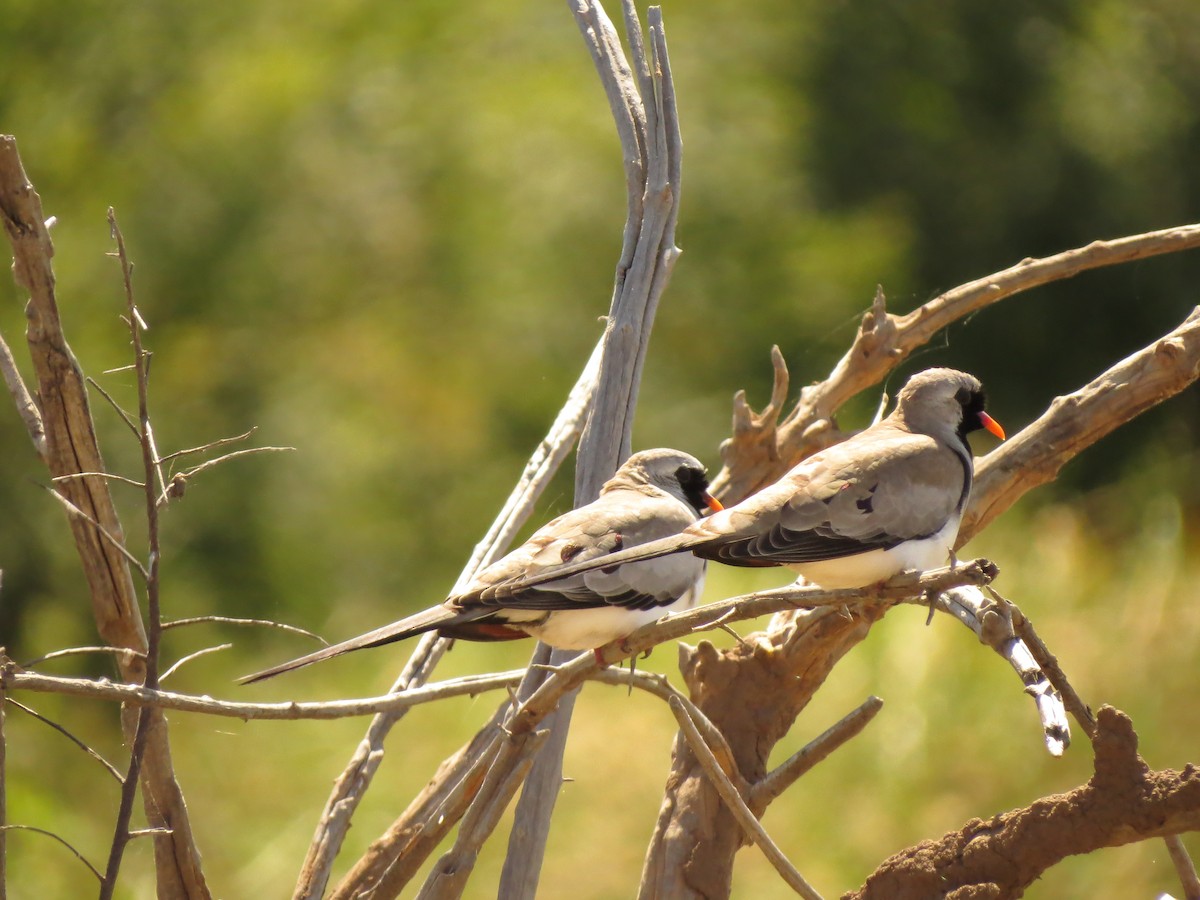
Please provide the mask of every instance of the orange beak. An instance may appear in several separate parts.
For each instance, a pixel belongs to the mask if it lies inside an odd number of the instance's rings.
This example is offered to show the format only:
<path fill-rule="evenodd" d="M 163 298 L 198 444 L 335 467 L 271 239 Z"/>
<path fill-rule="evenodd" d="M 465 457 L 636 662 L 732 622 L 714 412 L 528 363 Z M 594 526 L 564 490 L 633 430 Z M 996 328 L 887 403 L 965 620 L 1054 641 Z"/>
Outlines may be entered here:
<path fill-rule="evenodd" d="M 984 428 L 1002 441 L 1006 439 L 1006 435 L 1001 425 L 993 418 L 981 410 L 978 414 L 979 420 Z"/>
<path fill-rule="evenodd" d="M 724 509 L 723 505 L 714 497 L 710 494 L 704 491 L 703 499 L 707 507 L 713 512 L 718 512 Z"/>

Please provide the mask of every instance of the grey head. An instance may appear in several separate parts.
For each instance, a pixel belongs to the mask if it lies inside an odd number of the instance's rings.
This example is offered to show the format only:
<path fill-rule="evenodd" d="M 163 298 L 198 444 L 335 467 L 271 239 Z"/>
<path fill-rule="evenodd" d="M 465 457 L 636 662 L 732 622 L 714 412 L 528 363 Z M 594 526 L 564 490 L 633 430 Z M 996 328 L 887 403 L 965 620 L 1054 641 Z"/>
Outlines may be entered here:
<path fill-rule="evenodd" d="M 966 445 L 965 436 L 974 430 L 985 429 L 1003 440 L 1004 432 L 997 422 L 985 412 L 986 396 L 981 382 L 970 374 L 948 368 L 931 368 L 912 375 L 898 395 L 896 408 L 891 416 L 911 432 L 925 434 L 949 443 L 956 435 L 962 445 Z"/>
<path fill-rule="evenodd" d="M 720 506 L 707 491 L 708 483 L 705 467 L 698 459 L 684 452 L 668 448 L 656 448 L 637 452 L 630 456 L 614 475 L 600 490 L 602 495 L 612 490 L 649 487 L 658 489 L 685 503 L 699 514 L 709 510 L 718 510 Z"/>

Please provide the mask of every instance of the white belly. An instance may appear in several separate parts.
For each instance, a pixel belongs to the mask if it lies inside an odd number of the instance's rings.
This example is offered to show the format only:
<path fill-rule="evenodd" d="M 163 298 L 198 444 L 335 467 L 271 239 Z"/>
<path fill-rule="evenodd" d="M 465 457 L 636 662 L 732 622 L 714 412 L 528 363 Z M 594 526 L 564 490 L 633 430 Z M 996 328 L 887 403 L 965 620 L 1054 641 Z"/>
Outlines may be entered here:
<path fill-rule="evenodd" d="M 672 604 L 645 610 L 631 610 L 615 606 L 551 612 L 541 623 L 510 621 L 511 625 L 555 648 L 569 650 L 591 650 L 627 636 L 642 626 L 656 621 L 669 613 L 687 610 L 694 606 L 702 590 L 703 578 L 699 583 Z"/>
<path fill-rule="evenodd" d="M 945 566 L 949 561 L 960 523 L 960 517 L 954 517 L 936 534 L 922 540 L 904 542 L 890 549 L 878 549 L 855 555 L 788 566 L 815 584 L 828 589 L 863 587 L 886 580 L 903 571 L 922 571 Z"/>

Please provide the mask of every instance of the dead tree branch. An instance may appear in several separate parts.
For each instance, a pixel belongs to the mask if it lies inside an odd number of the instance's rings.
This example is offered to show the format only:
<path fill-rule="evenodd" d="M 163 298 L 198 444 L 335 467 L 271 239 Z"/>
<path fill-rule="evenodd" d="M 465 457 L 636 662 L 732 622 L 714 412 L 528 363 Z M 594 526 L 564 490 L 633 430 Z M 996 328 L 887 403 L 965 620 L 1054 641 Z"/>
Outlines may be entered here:
<path fill-rule="evenodd" d="M 0 136 L 0 217 L 13 250 L 15 282 L 29 294 L 27 340 L 32 357 L 46 442 L 45 458 L 51 477 L 106 470 L 95 435 L 84 376 L 66 341 L 59 316 L 51 260 L 53 251 L 39 197 L 26 175 L 13 136 Z M 148 644 L 127 560 L 100 533 L 100 528 L 123 545 L 124 535 L 104 477 L 57 481 L 55 490 L 97 524 L 72 516 L 68 519 L 90 589 L 94 616 L 103 642 L 145 654 Z M 174 776 L 166 720 L 160 710 L 154 710 L 146 723 L 146 750 L 142 774 L 146 817 L 153 827 L 167 829 L 154 837 L 158 889 L 161 896 L 200 898 L 209 897 L 182 793 Z M 147 675 L 144 656 L 117 657 L 121 676 L 126 682 L 141 683 Z M 134 714 L 123 715 L 123 725 L 131 742 L 135 727 Z"/>
<path fill-rule="evenodd" d="M 1191 764 L 1180 771 L 1152 771 L 1137 753 L 1137 737 L 1129 718 L 1109 706 L 1098 711 L 1094 776 L 1084 785 L 1069 792 L 1040 799 L 1028 807 L 966 824 L 964 828 L 904 850 L 885 861 L 859 890 L 845 896 L 854 900 L 908 900 L 953 894 L 956 890 L 970 888 L 973 896 L 1019 897 L 1042 873 L 1066 857 L 1153 838 L 1200 830 L 1200 770 Z"/>
<path fill-rule="evenodd" d="M 771 406 L 755 417 L 744 403 L 744 393 L 735 398 L 734 437 L 721 449 L 725 467 L 713 481 L 714 490 L 728 506 L 773 482 L 796 462 L 828 443 L 835 413 L 847 400 L 881 381 L 892 370 L 953 322 L 1010 296 L 1093 269 L 1200 247 L 1200 225 L 1193 224 L 1091 244 L 1040 259 L 1027 259 L 1011 267 L 949 290 L 906 315 L 887 313 L 882 292 L 878 292 L 871 308 L 864 316 L 852 346 L 823 381 L 802 388 L 799 400 L 782 422 L 777 419 L 782 407 L 775 404 L 783 358 L 775 359 L 776 377 Z"/>
<path fill-rule="evenodd" d="M 649 338 L 656 310 L 680 252 L 674 243 L 681 185 L 682 144 L 661 9 L 649 8 L 648 54 L 634 0 L 622 0 L 623 16 L 633 67 L 626 64 L 616 32 L 598 0 L 569 3 L 609 100 L 626 164 L 628 204 L 622 251 L 616 270 L 612 301 L 605 331 L 596 397 L 580 441 L 575 482 L 576 507 L 597 498 L 601 485 L 632 452 L 632 427 Z M 575 696 L 566 694 L 546 724 L 549 735 L 520 796 L 499 889 L 504 896 L 533 898 L 536 890 L 551 818 L 562 780 L 562 760 Z M 528 685 L 523 685 L 518 696 L 528 697 L 542 681 L 542 674 L 531 669 Z M 553 665 L 566 661 L 573 654 L 559 651 L 547 656 Z"/>

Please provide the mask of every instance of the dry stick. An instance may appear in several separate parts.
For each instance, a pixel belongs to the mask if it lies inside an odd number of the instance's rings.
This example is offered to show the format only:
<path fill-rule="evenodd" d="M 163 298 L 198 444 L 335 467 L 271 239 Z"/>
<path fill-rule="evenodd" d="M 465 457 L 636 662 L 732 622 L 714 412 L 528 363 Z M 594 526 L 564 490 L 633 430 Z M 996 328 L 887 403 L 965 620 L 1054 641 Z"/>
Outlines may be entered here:
<path fill-rule="evenodd" d="M 0 703 L 6 702 L 30 716 L 57 731 L 77 746 L 109 772 L 119 784 L 123 783 L 123 777 L 120 772 L 99 753 L 64 727 L 42 715 L 35 710 L 9 697 L 3 698 L 3 685 L 0 683 Z M 0 721 L 4 713 L 0 710 Z"/>
<path fill-rule="evenodd" d="M 231 643 L 222 644 L 200 649 L 179 659 L 164 671 L 159 679 L 160 683 L 165 680 L 187 663 L 191 662 L 201 657 L 232 648 L 234 645 Z"/>
<path fill-rule="evenodd" d="M 977 467 L 972 497 L 959 531 L 959 547 L 1029 490 L 1053 480 L 1064 465 L 1075 456 L 1139 414 L 1184 390 L 1200 377 L 1200 307 L 1195 308 L 1175 329 L 1115 364 L 1074 393 L 1056 398 L 1042 416 L 982 459 Z"/>
<path fill-rule="evenodd" d="M 372 698 L 316 702 L 246 703 L 217 700 L 209 697 L 152 689 L 139 685 L 42 675 L 18 671 L 10 662 L 0 659 L 0 680 L 7 689 L 71 695 L 140 707 L 151 707 L 248 720 L 333 719 L 402 711 L 426 703 L 457 696 L 470 696 L 515 685 L 525 673 L 524 669 L 479 676 L 468 676 Z"/>
<path fill-rule="evenodd" d="M 756 807 L 764 808 L 790 787 L 793 783 L 845 743 L 860 733 L 882 708 L 883 700 L 871 695 L 867 700 L 754 784 L 749 802 Z"/>
<path fill-rule="evenodd" d="M 464 588 L 479 570 L 500 557 L 531 513 L 537 501 L 574 445 L 593 397 L 599 366 L 601 344 L 597 345 L 546 436 L 532 456 L 501 511 L 475 549 L 456 582 L 454 593 Z M 384 740 L 399 716 L 381 715 L 374 720 L 330 794 L 301 869 L 293 897 L 297 900 L 320 897 L 324 892 L 334 860 L 342 844 L 353 813 L 382 760 Z M 432 633 L 424 635 L 392 690 L 397 691 L 425 682 L 449 643 Z M 395 830 L 391 828 L 372 845 L 372 858 L 360 860 L 338 886 L 337 891 L 354 892 L 358 877 L 372 877 L 377 860 L 387 859 L 393 848 L 398 855 L 404 848 L 398 841 Z"/>
<path fill-rule="evenodd" d="M 1030 806 L 980 820 L 975 818 L 960 828 L 901 851 L 879 865 L 860 889 L 843 895 L 847 898 L 889 900 L 899 897 L 955 896 L 966 894 L 1002 897 L 1019 896 L 1050 867 L 1069 857 L 1143 840 L 1200 830 L 1200 770 L 1190 765 L 1181 770 L 1152 771 L 1137 753 L 1137 737 L 1129 717 L 1110 707 L 1102 707 L 1097 714 L 1098 728 L 1093 777 L 1075 789 L 1036 800 Z"/>
<path fill-rule="evenodd" d="M 351 900 L 362 897 L 395 897 L 415 875 L 426 858 L 456 825 L 478 792 L 499 749 L 502 734 L 498 728 L 507 712 L 507 704 L 502 704 L 493 715 L 489 723 L 455 754 L 443 761 L 434 776 L 384 834 L 372 844 L 330 896 L 330 900 Z"/>
<path fill-rule="evenodd" d="M 274 452 L 287 452 L 296 451 L 295 447 L 262 446 L 234 451 L 204 462 L 193 467 L 183 472 L 175 474 L 170 483 L 163 487 L 156 501 L 157 505 L 161 507 L 174 497 L 181 495 L 184 487 L 189 480 L 199 473 L 233 459 L 261 453 Z"/>
<path fill-rule="evenodd" d="M 1185 900 L 1200 900 L 1200 877 L 1180 835 L 1168 835 L 1163 838 L 1172 862 L 1180 879 L 1184 894 Z"/>
<path fill-rule="evenodd" d="M 0 221 L 12 246 L 14 280 L 28 293 L 26 337 L 33 363 L 46 438 L 46 463 L 52 477 L 83 471 L 105 470 L 93 427 L 86 381 L 65 339 L 59 315 L 51 260 L 53 251 L 40 201 L 23 168 L 14 138 L 0 134 Z M 156 712 L 146 757 L 144 805 L 150 823 L 170 828 L 170 833 L 155 839 L 155 860 L 159 894 L 165 896 L 195 898 L 209 897 L 182 793 L 175 781 L 166 720 Z M 127 560 L 88 521 L 72 515 L 69 523 L 88 583 L 97 628 L 105 644 L 145 651 L 146 637 Z M 105 479 L 91 478 L 60 482 L 57 490 L 120 543 L 124 535 Z M 122 679 L 132 682 L 142 681 L 144 662 L 141 657 L 117 658 Z M 122 716 L 127 738 L 134 732 L 130 717 Z"/>
<path fill-rule="evenodd" d="M 622 256 L 618 264 L 595 404 L 580 441 L 575 484 L 575 504 L 579 506 L 596 498 L 601 485 L 631 452 L 632 425 L 649 336 L 657 306 L 679 253 L 674 242 L 679 193 L 682 149 L 660 9 L 649 9 L 651 54 L 648 59 L 642 40 L 641 26 L 632 0 L 623 0 L 624 20 L 639 91 L 634 89 L 614 29 L 598 0 L 585 3 L 570 3 L 608 97 L 626 160 L 636 155 L 642 165 L 626 171 L 638 180 L 627 180 L 627 194 L 641 197 L 628 205 Z M 545 723 L 551 733 L 520 796 L 498 891 L 508 898 L 532 898 L 536 892 L 554 807 L 562 784 L 562 762 L 575 696 L 567 693 Z M 564 663 L 575 654 L 561 651 L 549 655 L 552 663 Z M 542 679 L 532 671 L 529 685 L 521 694 L 527 697 Z"/>
<path fill-rule="evenodd" d="M 162 463 L 171 461 L 182 456 L 205 452 L 218 447 L 246 440 L 257 431 L 257 426 L 251 428 L 242 434 L 230 437 L 218 439 L 197 447 L 179 450 L 159 457 L 158 461 Z"/>
<path fill-rule="evenodd" d="M 138 431 L 145 481 L 144 487 L 148 535 L 148 560 L 145 568 L 148 617 L 148 640 L 145 655 L 145 673 L 143 687 L 155 691 L 159 685 L 159 651 L 162 635 L 159 584 L 160 545 L 157 497 L 155 478 L 162 480 L 152 435 L 148 402 L 148 354 L 143 348 L 141 333 L 146 326 L 136 308 L 131 281 L 132 269 L 114 211 L 110 206 L 108 219 L 122 272 L 134 358 L 138 396 Z M 152 707 L 144 707 L 139 711 L 127 775 L 124 782 L 104 879 L 99 900 L 109 900 L 113 895 L 124 852 L 129 840 L 129 826 L 149 730 L 155 712 Z"/>
<path fill-rule="evenodd" d="M 141 685 L 27 673 L 6 657 L 0 656 L 0 684 L 7 690 L 62 694 L 106 701 L 249 720 L 333 719 L 395 711 L 456 696 L 470 696 L 515 685 L 525 673 L 525 669 L 455 678 L 373 698 L 314 702 L 247 703 L 147 688 Z M 667 641 L 688 637 L 727 622 L 745 620 L 787 610 L 850 606 L 855 604 L 909 602 L 923 605 L 928 591 L 944 591 L 961 584 L 986 584 L 995 570 L 987 561 L 977 560 L 919 575 L 905 574 L 885 584 L 853 589 L 825 590 L 811 586 L 793 586 L 738 596 L 665 617 L 633 632 L 628 638 L 599 649 L 605 667 L 645 652 Z M 633 680 L 659 677 L 640 673 L 615 675 L 601 668 L 593 653 L 585 653 L 552 671 L 550 678 L 520 710 L 509 728 L 530 731 L 555 705 L 558 696 L 589 678 Z"/>
<path fill-rule="evenodd" d="M 307 637 L 324 645 L 328 645 L 327 641 L 317 635 L 300 627 L 268 620 L 207 615 L 167 621 L 162 623 L 162 630 L 199 624 L 226 624 L 240 626 L 246 626 L 267 627 L 277 629 Z"/>
<path fill-rule="evenodd" d="M 443 900 L 460 896 L 472 871 L 480 846 L 492 832 L 533 763 L 533 757 L 548 735 L 547 729 L 521 736 L 509 737 L 501 742 L 500 751 L 476 797 L 463 816 L 455 844 L 434 866 L 418 896 L 419 900 Z M 490 773 L 503 772 L 503 777 L 494 779 Z"/>
<path fill-rule="evenodd" d="M 96 477 L 115 481 L 139 488 L 144 488 L 144 482 L 139 481 L 115 474 L 111 473 L 97 472 L 84 472 L 80 473 L 73 473 L 55 477 L 50 480 L 54 483 L 58 483 L 73 479 Z"/>
<path fill-rule="evenodd" d="M 42 460 L 46 460 L 46 439 L 41 414 L 18 369 L 10 348 L 0 335 L 0 372 L 3 376 L 7 388 L 14 401 L 19 415 L 33 443 L 35 451 Z M 0 884 L 0 900 L 3 896 L 3 888 Z"/>
<path fill-rule="evenodd" d="M 89 646 L 85 647 L 68 648 L 50 652 L 25 663 L 20 664 L 20 668 L 29 669 L 43 662 L 66 657 L 96 653 L 109 654 L 128 659 L 143 657 L 145 655 L 126 648 L 98 646 Z M 0 648 L 1 655 L 4 648 Z"/>
<path fill-rule="evenodd" d="M 103 876 L 74 846 L 56 833 L 34 826 L 18 824 L 0 825 L 0 840 L 8 830 L 18 830 L 31 832 L 51 838 L 69 850 L 80 862 L 84 864 L 99 881 L 103 884 Z"/>
<path fill-rule="evenodd" d="M 1022 616 L 1018 608 L 988 588 L 989 593 L 1001 602 L 990 600 L 979 586 L 966 586 L 951 589 L 937 596 L 934 602 L 936 609 L 949 613 L 977 634 L 980 640 L 1008 662 L 1021 679 L 1026 693 L 1034 700 L 1042 725 L 1046 747 L 1052 756 L 1060 757 L 1070 743 L 1070 732 L 1066 709 L 1062 696 L 1040 666 L 1032 651 L 1016 632 L 1015 619 Z"/>
<path fill-rule="evenodd" d="M 676 718 L 689 745 L 727 807 L 746 833 L 759 847 L 768 860 L 791 888 L 807 900 L 821 900 L 821 896 L 803 877 L 772 840 L 722 769 L 712 750 L 701 735 L 696 722 L 677 698 L 671 698 L 669 705 Z M 717 731 L 714 725 L 708 723 L 710 730 Z"/>

